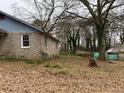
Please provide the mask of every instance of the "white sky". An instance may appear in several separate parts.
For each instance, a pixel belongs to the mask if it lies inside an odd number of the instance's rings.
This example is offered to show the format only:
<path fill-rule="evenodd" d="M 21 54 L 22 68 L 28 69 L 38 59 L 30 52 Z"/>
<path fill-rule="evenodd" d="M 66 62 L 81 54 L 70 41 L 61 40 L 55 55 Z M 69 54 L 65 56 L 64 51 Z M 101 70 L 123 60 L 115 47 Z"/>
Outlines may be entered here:
<path fill-rule="evenodd" d="M 22 0 L 0 0 L 0 10 L 2 11 L 13 15 L 13 7 L 12 9 L 13 5 L 18 4 L 16 5 L 21 5 L 22 4 Z"/>
<path fill-rule="evenodd" d="M 17 6 L 18 8 L 19 6 L 22 7 L 22 6 L 26 6 L 27 7 L 27 5 L 23 2 L 26 1 L 26 0 L 0 0 L 0 10 L 7 13 L 16 16 L 17 13 L 18 11 L 15 11 L 15 9 L 13 8 L 15 6 L 15 7 Z M 83 13 L 87 11 L 84 11 Z M 28 7 L 27 9 L 29 9 Z M 93 1 L 95 1 L 93 0 Z M 120 11 L 120 9 L 119 10 Z M 28 1 L 28 0 L 27 0 Z M 30 1 L 30 0 L 29 1 Z"/>

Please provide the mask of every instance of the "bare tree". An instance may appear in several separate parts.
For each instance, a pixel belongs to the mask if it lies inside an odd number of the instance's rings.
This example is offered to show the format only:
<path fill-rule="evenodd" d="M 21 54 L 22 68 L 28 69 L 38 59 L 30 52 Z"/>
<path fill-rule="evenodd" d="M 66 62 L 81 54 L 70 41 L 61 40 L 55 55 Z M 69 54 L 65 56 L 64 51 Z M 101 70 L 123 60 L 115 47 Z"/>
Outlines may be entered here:
<path fill-rule="evenodd" d="M 69 50 L 71 54 L 75 55 L 73 54 L 75 54 L 77 49 L 80 45 L 80 38 L 81 32 L 82 28 L 81 30 L 82 26 L 82 20 L 81 20 L 77 18 L 73 18 L 73 17 L 68 15 L 67 17 L 67 15 L 65 16 L 66 18 L 60 20 L 60 23 L 59 21 L 58 25 L 61 31 L 59 34 L 60 35 L 61 35 L 60 41 L 62 41 L 62 45 L 66 45 L 64 46 L 67 50 L 65 51 Z"/>
<path fill-rule="evenodd" d="M 91 0 L 79 0 L 87 9 L 89 11 L 89 15 L 88 17 L 84 17 L 77 14 L 73 12 L 69 12 L 71 11 L 67 12 L 81 18 L 90 19 L 95 25 L 97 33 L 98 42 L 98 46 L 100 54 L 100 58 L 103 59 L 104 59 L 105 45 L 104 38 L 105 38 L 104 34 L 105 36 L 106 25 L 108 25 L 109 20 L 108 18 L 109 14 L 111 11 L 112 10 L 116 8 L 120 7 L 124 5 L 124 3 L 122 0 L 121 3 L 117 3 L 121 0 L 117 1 L 119 0 L 97 0 L 94 2 Z"/>
<path fill-rule="evenodd" d="M 62 15 L 64 15 L 66 9 L 71 7 L 74 5 L 70 5 L 70 6 L 68 5 L 72 2 L 69 2 L 65 4 L 63 1 L 59 0 L 25 0 L 24 2 L 28 3 L 29 6 L 31 6 L 31 10 L 23 7 L 21 7 L 21 10 L 24 10 L 20 13 L 29 19 L 30 17 L 31 21 L 34 21 L 31 24 L 37 27 L 43 31 L 45 33 L 43 34 L 50 33 L 54 33 L 56 30 L 56 25 L 59 20 L 60 19 Z M 47 46 L 47 37 L 45 34 L 45 46 Z"/>
<path fill-rule="evenodd" d="M 28 4 L 29 9 L 26 8 L 28 7 L 19 7 L 18 10 L 25 20 L 26 18 L 28 19 L 32 19 L 30 20 L 34 22 L 32 24 L 39 28 L 44 32 L 46 32 L 51 33 L 54 29 L 57 23 L 61 17 L 62 16 L 65 14 L 65 10 L 69 9 L 69 8 L 73 7 L 72 1 L 66 3 L 61 0 L 24 0 L 23 2 L 29 3 Z"/>

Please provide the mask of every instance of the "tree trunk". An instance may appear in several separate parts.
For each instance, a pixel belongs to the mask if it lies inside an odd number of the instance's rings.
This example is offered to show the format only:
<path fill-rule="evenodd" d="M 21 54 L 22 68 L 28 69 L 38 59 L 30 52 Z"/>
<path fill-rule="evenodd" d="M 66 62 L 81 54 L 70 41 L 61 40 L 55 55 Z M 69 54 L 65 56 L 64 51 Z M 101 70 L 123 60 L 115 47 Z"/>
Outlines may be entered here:
<path fill-rule="evenodd" d="M 90 47 L 90 51 L 93 51 L 93 41 L 91 39 L 89 43 Z"/>
<path fill-rule="evenodd" d="M 86 50 L 89 51 L 91 50 L 90 44 L 91 40 L 88 36 L 85 40 L 86 40 Z"/>
<path fill-rule="evenodd" d="M 78 38 L 74 38 L 72 42 L 73 42 L 73 48 L 72 52 L 73 50 L 73 55 L 77 54 L 76 53 L 76 49 L 77 45 L 76 47 L 77 39 Z"/>
<path fill-rule="evenodd" d="M 93 50 L 96 51 L 96 39 L 94 37 L 93 42 Z"/>
<path fill-rule="evenodd" d="M 100 50 L 98 50 L 100 54 L 100 59 L 103 60 L 105 59 L 105 50 L 104 37 L 104 27 L 102 26 L 96 25 L 97 34 L 98 40 L 98 49 Z"/>
<path fill-rule="evenodd" d="M 72 40 L 68 39 L 69 50 L 72 50 L 72 46 L 71 41 Z"/>

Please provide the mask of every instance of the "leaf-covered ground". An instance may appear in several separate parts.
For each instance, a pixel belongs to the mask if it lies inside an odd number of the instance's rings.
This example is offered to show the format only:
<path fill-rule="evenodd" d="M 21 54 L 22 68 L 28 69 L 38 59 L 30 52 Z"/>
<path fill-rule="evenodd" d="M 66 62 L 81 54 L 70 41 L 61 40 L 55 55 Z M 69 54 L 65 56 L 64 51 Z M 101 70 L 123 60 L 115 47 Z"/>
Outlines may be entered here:
<path fill-rule="evenodd" d="M 97 68 L 90 68 L 86 65 L 88 64 L 88 59 L 79 57 L 73 57 L 67 56 L 69 57 L 61 57 L 58 59 L 50 60 L 49 62 L 45 62 L 41 64 L 27 64 L 26 62 L 16 61 L 18 62 L 6 61 L 0 61 L 0 93 L 124 93 L 124 62 L 106 63 L 108 62 L 98 62 L 99 67 Z"/>

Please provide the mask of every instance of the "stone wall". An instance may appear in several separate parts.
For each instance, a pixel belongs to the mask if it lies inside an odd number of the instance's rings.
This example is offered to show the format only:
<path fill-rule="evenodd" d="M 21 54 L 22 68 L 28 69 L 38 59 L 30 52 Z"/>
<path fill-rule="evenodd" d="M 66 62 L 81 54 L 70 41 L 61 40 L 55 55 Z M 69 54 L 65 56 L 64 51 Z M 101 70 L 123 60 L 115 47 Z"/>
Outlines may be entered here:
<path fill-rule="evenodd" d="M 10 54 L 11 52 L 11 47 L 12 49 L 11 42 L 11 35 L 13 34 L 9 33 L 11 34 L 5 34 L 0 32 L 0 56 L 2 56 L 6 55 L 6 56 Z"/>
<path fill-rule="evenodd" d="M 58 51 L 57 42 L 52 39 L 48 37 L 47 38 L 47 47 L 45 47 L 45 44 L 44 35 L 40 34 L 42 33 L 37 32 L 23 33 L 25 32 L 21 33 L 15 33 L 11 32 L 13 33 L 7 33 L 9 34 L 0 38 L 0 55 L 10 56 L 18 58 L 31 59 L 38 59 L 42 58 L 42 54 L 43 52 L 48 54 L 50 58 L 51 57 L 54 55 L 58 55 Z M 21 35 L 23 34 L 29 34 L 30 40 L 30 48 L 21 48 Z"/>

